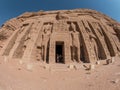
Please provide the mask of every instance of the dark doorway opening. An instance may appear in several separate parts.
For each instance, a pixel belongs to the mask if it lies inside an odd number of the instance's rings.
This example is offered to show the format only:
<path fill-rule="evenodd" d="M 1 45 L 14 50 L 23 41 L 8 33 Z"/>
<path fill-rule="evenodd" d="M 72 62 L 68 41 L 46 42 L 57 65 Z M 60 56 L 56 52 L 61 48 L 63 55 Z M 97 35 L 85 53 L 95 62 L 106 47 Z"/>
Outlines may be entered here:
<path fill-rule="evenodd" d="M 64 42 L 56 42 L 56 63 L 65 63 L 64 60 Z"/>

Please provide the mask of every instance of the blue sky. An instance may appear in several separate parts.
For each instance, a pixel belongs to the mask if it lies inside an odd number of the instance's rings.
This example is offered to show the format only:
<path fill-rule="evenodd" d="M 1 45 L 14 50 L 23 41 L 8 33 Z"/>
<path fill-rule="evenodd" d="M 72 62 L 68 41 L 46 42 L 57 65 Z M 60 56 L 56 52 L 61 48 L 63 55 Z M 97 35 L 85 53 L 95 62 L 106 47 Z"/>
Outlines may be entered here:
<path fill-rule="evenodd" d="M 18 16 L 23 13 L 29 11 L 37 11 L 42 10 L 46 11 L 51 10 L 71 9 L 82 8 L 87 8 L 96 10 L 101 12 L 107 15 L 120 22 L 120 0 L 0 0 L 0 25 L 9 19 L 13 18 L 14 17 Z"/>

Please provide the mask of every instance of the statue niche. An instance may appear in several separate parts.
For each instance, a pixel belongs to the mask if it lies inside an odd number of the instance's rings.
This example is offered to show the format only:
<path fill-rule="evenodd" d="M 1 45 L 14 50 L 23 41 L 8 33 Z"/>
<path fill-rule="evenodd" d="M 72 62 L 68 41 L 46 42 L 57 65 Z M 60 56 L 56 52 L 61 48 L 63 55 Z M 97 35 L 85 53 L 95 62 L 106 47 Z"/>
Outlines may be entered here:
<path fill-rule="evenodd" d="M 42 41 L 42 48 L 43 60 L 46 62 L 48 62 L 49 54 L 49 46 L 50 36 L 52 32 L 52 23 L 45 23 L 43 27 Z"/>

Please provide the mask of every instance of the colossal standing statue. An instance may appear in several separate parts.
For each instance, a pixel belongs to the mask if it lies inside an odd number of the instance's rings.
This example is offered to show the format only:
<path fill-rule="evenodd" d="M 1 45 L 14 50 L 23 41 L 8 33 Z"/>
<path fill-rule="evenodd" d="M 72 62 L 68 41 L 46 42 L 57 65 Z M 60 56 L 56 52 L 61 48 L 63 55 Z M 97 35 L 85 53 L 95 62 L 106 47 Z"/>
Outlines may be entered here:
<path fill-rule="evenodd" d="M 46 26 L 45 24 L 43 30 L 44 31 L 43 36 L 43 49 L 44 61 L 46 61 L 47 57 L 47 51 L 50 38 L 52 26 L 49 22 Z"/>

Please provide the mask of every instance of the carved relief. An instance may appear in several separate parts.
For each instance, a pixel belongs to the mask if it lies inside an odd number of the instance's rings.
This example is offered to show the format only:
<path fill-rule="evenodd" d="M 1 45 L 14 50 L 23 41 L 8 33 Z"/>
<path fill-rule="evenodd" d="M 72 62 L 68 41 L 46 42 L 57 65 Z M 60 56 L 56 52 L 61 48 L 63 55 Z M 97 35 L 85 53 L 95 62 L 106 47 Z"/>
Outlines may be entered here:
<path fill-rule="evenodd" d="M 58 21 L 54 23 L 54 31 L 52 32 L 57 32 L 61 33 L 64 32 L 68 32 L 69 31 L 68 27 L 69 29 L 69 26 L 66 21 L 67 20 L 60 20 L 62 21 Z"/>

